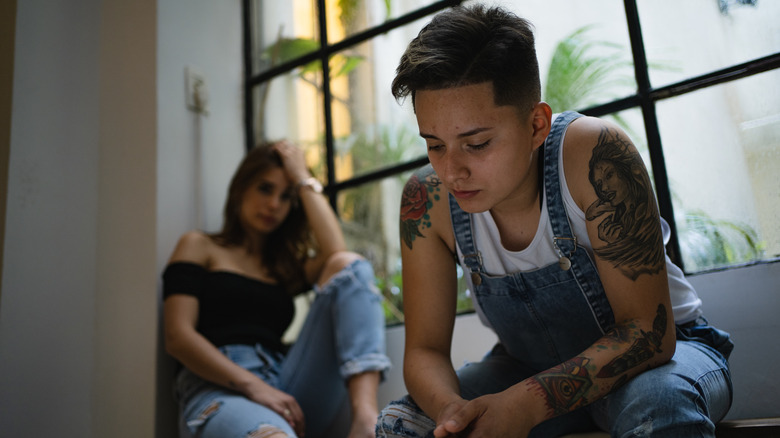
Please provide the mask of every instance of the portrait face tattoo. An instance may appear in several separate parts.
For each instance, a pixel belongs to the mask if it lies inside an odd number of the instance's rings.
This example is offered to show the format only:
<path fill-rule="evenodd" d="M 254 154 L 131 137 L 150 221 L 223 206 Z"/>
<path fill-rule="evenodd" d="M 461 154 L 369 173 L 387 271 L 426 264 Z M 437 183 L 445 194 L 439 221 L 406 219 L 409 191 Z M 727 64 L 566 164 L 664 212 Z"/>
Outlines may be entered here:
<path fill-rule="evenodd" d="M 653 192 L 641 158 L 615 130 L 603 128 L 590 160 L 589 180 L 599 198 L 587 208 L 586 217 L 588 221 L 598 221 L 598 237 L 605 244 L 599 247 L 594 243 L 594 252 L 606 261 L 610 262 L 628 277 L 635 280 L 642 273 L 658 273 L 664 265 L 663 241 Z"/>

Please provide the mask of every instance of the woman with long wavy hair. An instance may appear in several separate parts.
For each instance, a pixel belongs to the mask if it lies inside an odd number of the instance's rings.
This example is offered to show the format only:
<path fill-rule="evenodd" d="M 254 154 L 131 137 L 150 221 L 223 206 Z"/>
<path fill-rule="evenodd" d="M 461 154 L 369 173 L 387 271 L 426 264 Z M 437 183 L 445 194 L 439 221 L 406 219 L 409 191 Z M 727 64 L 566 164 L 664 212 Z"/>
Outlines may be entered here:
<path fill-rule="evenodd" d="M 349 438 L 373 436 L 377 413 L 377 387 L 390 362 L 385 354 L 383 316 L 370 263 L 356 253 L 347 251 L 339 221 L 322 193 L 322 187 L 308 172 L 301 149 L 287 140 L 258 146 L 246 155 L 233 177 L 227 194 L 222 231 L 212 234 L 192 230 L 181 237 L 163 274 L 165 349 L 182 365 L 174 385 L 180 408 L 180 436 L 186 437 L 318 437 L 330 431 L 345 406 L 351 406 Z M 291 347 L 281 341 L 295 313 L 294 297 L 313 288 L 316 293 L 299 336 Z"/>

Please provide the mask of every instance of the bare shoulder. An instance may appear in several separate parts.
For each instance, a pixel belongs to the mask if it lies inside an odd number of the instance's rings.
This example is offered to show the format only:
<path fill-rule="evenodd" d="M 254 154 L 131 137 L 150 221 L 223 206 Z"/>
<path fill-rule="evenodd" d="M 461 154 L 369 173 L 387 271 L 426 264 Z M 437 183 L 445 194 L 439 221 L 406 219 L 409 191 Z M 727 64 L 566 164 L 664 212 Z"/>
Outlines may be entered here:
<path fill-rule="evenodd" d="M 454 239 L 449 218 L 449 204 L 447 191 L 429 163 L 415 172 L 407 181 L 402 195 L 400 213 L 400 233 L 402 242 L 411 250 L 424 239 L 443 239 L 451 250 L 454 250 Z"/>
<path fill-rule="evenodd" d="M 169 261 L 170 262 L 191 262 L 207 266 L 216 245 L 212 238 L 201 231 L 193 230 L 184 234 L 180 237 Z"/>
<path fill-rule="evenodd" d="M 583 116 L 573 121 L 566 132 L 565 141 L 566 158 L 570 153 L 577 157 L 581 156 L 588 157 L 595 146 L 608 135 L 612 137 L 619 137 L 630 144 L 630 139 L 623 129 L 616 124 L 604 119 L 588 116 Z"/>

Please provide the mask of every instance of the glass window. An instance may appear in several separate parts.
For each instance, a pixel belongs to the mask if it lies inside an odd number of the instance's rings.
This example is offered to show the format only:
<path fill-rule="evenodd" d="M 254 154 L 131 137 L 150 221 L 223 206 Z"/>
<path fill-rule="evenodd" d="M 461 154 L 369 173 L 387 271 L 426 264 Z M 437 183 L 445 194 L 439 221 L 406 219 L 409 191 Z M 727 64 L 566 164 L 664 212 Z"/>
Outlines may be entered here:
<path fill-rule="evenodd" d="M 711 87 L 658 103 L 658 119 L 663 142 L 683 260 L 688 271 L 699 271 L 780 256 L 780 188 L 777 176 L 780 171 L 780 93 L 774 84 L 780 83 L 780 71 L 774 70 L 722 85 Z"/>
<path fill-rule="evenodd" d="M 780 51 L 780 29 L 776 23 L 780 14 L 780 2 L 774 1 L 678 0 L 639 0 L 637 4 L 642 25 L 642 33 L 649 64 L 657 66 L 650 69 L 651 84 L 656 88 L 772 54 Z"/>
<path fill-rule="evenodd" d="M 319 30 L 315 0 L 294 0 L 288 1 L 266 0 L 251 0 L 250 9 L 252 52 L 250 61 L 253 74 L 262 73 L 270 68 L 293 60 L 307 54 L 311 55 L 320 48 Z"/>
<path fill-rule="evenodd" d="M 411 39 L 410 32 L 417 33 L 423 22 L 418 23 L 385 34 L 333 55 L 331 78 L 332 108 L 336 162 L 335 176 L 337 181 L 342 181 L 370 171 L 426 156 L 425 144 L 420 138 L 411 105 L 399 105 L 390 92 L 395 69 L 407 42 Z"/>
<path fill-rule="evenodd" d="M 324 132 L 324 120 L 322 107 L 321 70 L 319 61 L 314 61 L 310 66 L 296 69 L 289 73 L 279 76 L 254 88 L 253 93 L 254 135 L 257 141 L 272 141 L 284 138 L 290 139 L 300 145 L 305 151 L 308 165 L 321 181 L 326 182 L 327 169 L 325 157 Z"/>
<path fill-rule="evenodd" d="M 610 119 L 625 129 L 643 156 L 656 191 L 662 215 L 674 226 L 670 254 L 688 273 L 780 257 L 780 192 L 776 176 L 780 170 L 780 100 L 775 83 L 780 83 L 780 35 L 773 19 L 780 15 L 780 2 L 745 0 L 546 0 L 505 0 L 496 2 L 534 24 L 542 85 L 542 97 L 557 112 L 576 110 Z M 372 260 L 383 296 L 388 324 L 403 322 L 403 298 L 398 218 L 401 193 L 409 173 L 427 161 L 409 100 L 399 105 L 389 91 L 398 61 L 408 43 L 438 10 L 466 1 L 375 0 L 247 0 L 246 39 L 253 45 L 245 61 L 248 65 L 247 148 L 256 140 L 287 137 L 302 145 L 315 176 L 328 185 L 328 193 L 342 221 L 349 246 Z M 472 310 L 470 297 L 462 277 L 459 282 L 458 311 Z M 644 48 L 646 60 L 634 60 L 630 35 L 635 35 L 634 48 Z M 726 77 L 719 70 L 732 70 L 739 65 L 738 74 Z M 320 41 L 320 28 L 327 28 L 327 41 Z M 319 3 L 324 4 L 324 23 L 320 23 Z M 635 65 L 648 69 L 636 73 Z"/>
<path fill-rule="evenodd" d="M 600 0 L 595 8 L 593 3 L 579 0 L 549 0 L 542 2 L 532 2 L 525 0 L 506 0 L 500 4 L 533 23 L 543 92 L 542 99 L 550 104 L 554 112 L 570 110 L 580 110 L 633 94 L 636 90 L 630 46 L 622 0 Z"/>
<path fill-rule="evenodd" d="M 328 41 L 331 45 L 355 34 L 380 26 L 391 20 L 395 19 L 436 2 L 435 0 L 327 0 L 326 5 L 328 9 L 327 19 L 328 25 Z"/>

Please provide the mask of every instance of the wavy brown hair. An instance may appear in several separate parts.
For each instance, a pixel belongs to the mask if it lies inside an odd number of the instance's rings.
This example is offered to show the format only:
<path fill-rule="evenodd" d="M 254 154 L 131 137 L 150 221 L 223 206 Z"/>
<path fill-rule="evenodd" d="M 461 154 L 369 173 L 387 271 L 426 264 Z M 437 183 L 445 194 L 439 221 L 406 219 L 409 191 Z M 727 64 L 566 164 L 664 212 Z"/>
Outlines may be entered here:
<path fill-rule="evenodd" d="M 261 259 L 271 276 L 282 284 L 288 292 L 294 295 L 304 291 L 310 286 L 307 282 L 303 267 L 309 251 L 314 245 L 305 215 L 300 203 L 294 197 L 289 214 L 279 227 L 268 235 L 260 252 Z M 240 246 L 247 243 L 247 231 L 241 219 L 241 208 L 245 192 L 256 180 L 261 175 L 273 168 L 282 168 L 283 164 L 280 157 L 273 147 L 273 143 L 267 142 L 258 145 L 246 154 L 231 180 L 224 209 L 224 220 L 222 230 L 210 236 L 219 244 L 225 246 Z"/>

